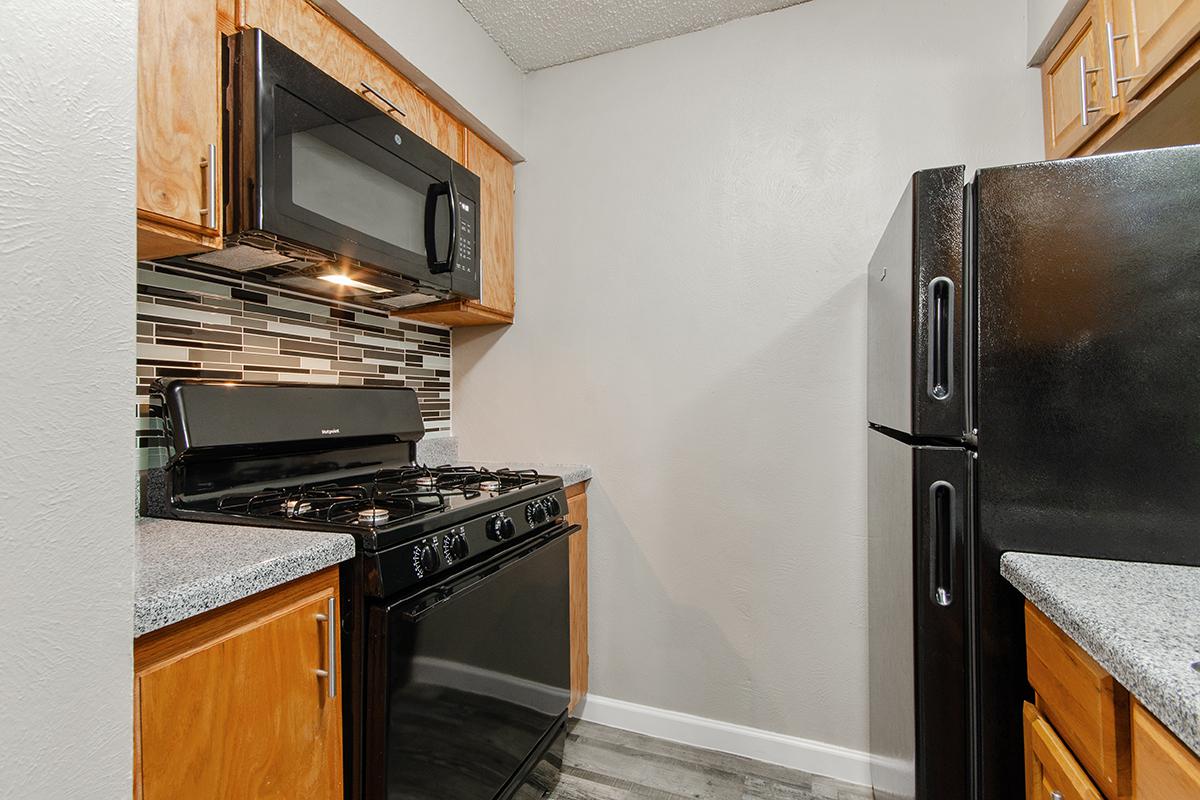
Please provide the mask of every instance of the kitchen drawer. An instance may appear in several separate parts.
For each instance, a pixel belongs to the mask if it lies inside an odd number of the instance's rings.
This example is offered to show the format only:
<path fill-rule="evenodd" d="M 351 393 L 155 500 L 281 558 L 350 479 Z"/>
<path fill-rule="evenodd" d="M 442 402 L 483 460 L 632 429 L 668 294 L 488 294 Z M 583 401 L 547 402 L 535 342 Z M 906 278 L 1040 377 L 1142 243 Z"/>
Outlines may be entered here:
<path fill-rule="evenodd" d="M 1138 703 L 1134 703 L 1132 714 L 1133 788 L 1136 800 L 1179 800 L 1183 798 L 1200 798 L 1200 759 Z"/>
<path fill-rule="evenodd" d="M 1050 722 L 1105 796 L 1113 800 L 1130 797 L 1131 779 L 1129 736 L 1129 693 L 1072 640 L 1031 604 L 1026 603 L 1025 612 L 1028 680 L 1036 692 L 1039 716 Z"/>
<path fill-rule="evenodd" d="M 1026 703 L 1024 707 L 1024 731 L 1026 775 L 1026 800 L 1104 800 L 1102 795 L 1055 731 L 1031 704 Z"/>

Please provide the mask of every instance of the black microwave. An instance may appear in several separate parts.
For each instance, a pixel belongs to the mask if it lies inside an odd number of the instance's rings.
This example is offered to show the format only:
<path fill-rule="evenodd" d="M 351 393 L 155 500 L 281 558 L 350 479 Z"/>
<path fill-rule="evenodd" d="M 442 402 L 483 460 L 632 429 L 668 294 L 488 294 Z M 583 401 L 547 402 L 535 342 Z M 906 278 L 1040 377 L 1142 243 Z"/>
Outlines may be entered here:
<path fill-rule="evenodd" d="M 481 281 L 479 252 L 480 178 L 366 100 L 260 30 L 249 29 L 226 39 L 226 138 L 225 250 L 190 259 L 251 274 L 279 283 L 339 296 L 351 296 L 394 307 L 406 307 L 449 297 L 479 298 Z"/>

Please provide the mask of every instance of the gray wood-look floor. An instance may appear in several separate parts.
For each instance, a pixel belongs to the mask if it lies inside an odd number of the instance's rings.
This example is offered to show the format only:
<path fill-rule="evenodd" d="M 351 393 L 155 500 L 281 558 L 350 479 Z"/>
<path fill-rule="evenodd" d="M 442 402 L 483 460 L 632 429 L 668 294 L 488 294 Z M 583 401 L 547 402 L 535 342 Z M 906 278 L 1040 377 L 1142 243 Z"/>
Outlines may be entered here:
<path fill-rule="evenodd" d="M 578 720 L 569 722 L 561 770 L 542 764 L 514 800 L 535 800 L 540 797 L 550 800 L 871 800 L 871 788 L 847 783 L 715 751 L 700 749 Z"/>

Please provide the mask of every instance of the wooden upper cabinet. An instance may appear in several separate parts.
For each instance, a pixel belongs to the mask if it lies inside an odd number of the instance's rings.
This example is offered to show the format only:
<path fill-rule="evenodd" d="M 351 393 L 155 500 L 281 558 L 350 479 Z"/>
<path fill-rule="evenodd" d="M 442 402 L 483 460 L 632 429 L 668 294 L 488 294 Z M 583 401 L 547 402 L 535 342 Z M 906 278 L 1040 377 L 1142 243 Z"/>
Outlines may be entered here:
<path fill-rule="evenodd" d="M 515 306 L 514 283 L 514 168 L 508 159 L 469 130 L 466 135 L 465 166 L 481 177 L 481 192 L 482 216 L 480 222 L 481 290 L 480 303 L 491 310 L 512 316 Z"/>
<path fill-rule="evenodd" d="M 1107 8 L 1104 0 L 1090 0 L 1042 65 L 1044 119 L 1046 156 L 1051 159 L 1069 156 L 1118 113 L 1119 104 L 1110 92 L 1107 40 Z"/>
<path fill-rule="evenodd" d="M 463 129 L 457 120 L 431 100 L 356 37 L 318 9 L 303 0 L 242 0 L 239 24 L 243 27 L 259 28 L 346 86 L 394 117 L 398 122 L 458 161 L 463 161 Z"/>
<path fill-rule="evenodd" d="M 137 158 L 138 257 L 151 258 L 199 252 L 219 246 L 221 184 L 221 43 L 218 28 L 218 6 L 214 0 L 143 0 L 139 4 Z"/>
<path fill-rule="evenodd" d="M 466 130 L 463 164 L 481 178 L 481 215 L 479 229 L 479 244 L 481 267 L 481 296 L 479 300 L 453 300 L 396 312 L 397 316 L 420 321 L 456 326 L 511 324 L 514 318 L 515 306 L 514 199 L 514 165 L 502 154 L 471 131 Z"/>
<path fill-rule="evenodd" d="M 1114 26 L 1117 36 L 1126 35 L 1116 43 L 1123 78 L 1128 78 L 1126 96 L 1131 99 L 1140 96 L 1166 66 L 1200 35 L 1200 0 L 1114 0 Z"/>
<path fill-rule="evenodd" d="M 332 568 L 142 637 L 135 641 L 135 731 L 134 796 L 146 800 L 176 800 L 180 798 L 222 798 L 226 800 L 251 800 L 257 798 L 310 798 L 314 800 L 343 800 L 342 721 L 340 690 L 331 698 L 328 674 L 332 647 L 334 665 L 338 660 L 337 567 Z"/>

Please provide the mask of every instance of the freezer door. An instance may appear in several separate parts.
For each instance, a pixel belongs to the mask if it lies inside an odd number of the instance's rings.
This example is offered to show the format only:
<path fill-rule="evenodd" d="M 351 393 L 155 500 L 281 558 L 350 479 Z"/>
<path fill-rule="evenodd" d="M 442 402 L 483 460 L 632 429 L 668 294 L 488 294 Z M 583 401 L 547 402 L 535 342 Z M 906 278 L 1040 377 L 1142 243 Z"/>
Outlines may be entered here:
<path fill-rule="evenodd" d="M 868 280 L 868 422 L 914 436 L 959 437 L 965 432 L 963 361 L 964 296 L 963 285 L 963 199 L 964 167 L 958 166 L 915 173 L 888 225 L 870 262 Z"/>
<path fill-rule="evenodd" d="M 874 429 L 869 432 L 868 525 L 870 736 L 872 782 L 877 800 L 969 797 L 972 753 L 970 682 L 971 661 L 967 620 L 969 590 L 965 568 L 969 554 L 973 494 L 971 453 L 960 448 L 914 447 Z"/>
<path fill-rule="evenodd" d="M 985 769 L 989 798 L 1009 798 L 1019 791 L 1021 688 L 1014 677 L 1022 674 L 1020 597 L 998 576 L 999 555 L 1008 550 L 1200 565 L 1200 147 L 1184 147 L 984 170 L 977 175 L 978 391 L 980 530 L 980 587 Z"/>

